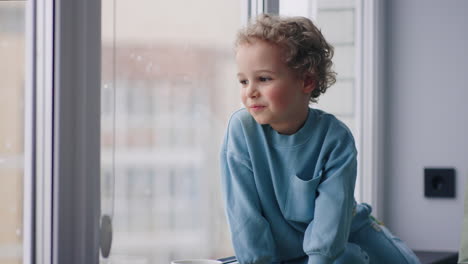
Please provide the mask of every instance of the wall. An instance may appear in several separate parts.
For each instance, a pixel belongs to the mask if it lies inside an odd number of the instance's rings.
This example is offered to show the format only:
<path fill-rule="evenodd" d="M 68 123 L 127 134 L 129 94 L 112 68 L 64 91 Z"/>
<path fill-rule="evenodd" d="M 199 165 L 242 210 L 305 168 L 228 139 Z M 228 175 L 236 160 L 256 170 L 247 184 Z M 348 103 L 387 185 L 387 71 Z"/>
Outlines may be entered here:
<path fill-rule="evenodd" d="M 468 171 L 468 32 L 468 1 L 449 1 L 427 0 L 421 1 L 394 0 L 386 2 L 385 10 L 386 30 L 386 59 L 385 130 L 385 205 L 384 222 L 413 249 L 458 251 L 463 213 L 464 188 Z M 429 199 L 424 197 L 423 168 L 429 166 L 456 167 L 456 199 Z"/>

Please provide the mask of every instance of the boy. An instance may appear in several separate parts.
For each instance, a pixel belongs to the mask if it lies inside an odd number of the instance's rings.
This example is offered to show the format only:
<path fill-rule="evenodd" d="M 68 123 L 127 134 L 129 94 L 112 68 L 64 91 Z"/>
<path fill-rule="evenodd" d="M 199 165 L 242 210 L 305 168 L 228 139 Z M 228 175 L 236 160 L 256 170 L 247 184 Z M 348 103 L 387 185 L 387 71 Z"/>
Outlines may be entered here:
<path fill-rule="evenodd" d="M 303 18 L 284 18 L 268 15 L 263 15 L 238 34 L 236 45 L 236 58 L 241 98 L 245 108 L 234 113 L 229 123 L 221 152 L 222 183 L 227 215 L 237 259 L 241 264 L 274 263 L 322 264 L 341 263 L 351 264 L 358 263 L 392 264 L 419 263 L 414 254 L 397 238 L 391 235 L 387 229 L 370 218 L 370 205 L 356 203 L 353 196 L 356 177 L 356 150 L 353 137 L 347 127 L 333 116 L 322 111 L 309 108 L 309 102 L 313 102 L 335 82 L 335 73 L 331 70 L 333 50 L 310 20 Z"/>

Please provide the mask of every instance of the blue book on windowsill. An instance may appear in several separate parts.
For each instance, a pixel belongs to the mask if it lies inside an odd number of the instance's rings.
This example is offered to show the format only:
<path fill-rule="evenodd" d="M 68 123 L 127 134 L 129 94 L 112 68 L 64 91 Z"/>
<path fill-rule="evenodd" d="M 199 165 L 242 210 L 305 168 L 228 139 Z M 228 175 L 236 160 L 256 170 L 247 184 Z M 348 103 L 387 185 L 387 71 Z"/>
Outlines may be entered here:
<path fill-rule="evenodd" d="M 232 257 L 221 258 L 217 260 L 221 261 L 224 264 L 238 264 L 237 260 L 235 256 L 230 256 Z"/>

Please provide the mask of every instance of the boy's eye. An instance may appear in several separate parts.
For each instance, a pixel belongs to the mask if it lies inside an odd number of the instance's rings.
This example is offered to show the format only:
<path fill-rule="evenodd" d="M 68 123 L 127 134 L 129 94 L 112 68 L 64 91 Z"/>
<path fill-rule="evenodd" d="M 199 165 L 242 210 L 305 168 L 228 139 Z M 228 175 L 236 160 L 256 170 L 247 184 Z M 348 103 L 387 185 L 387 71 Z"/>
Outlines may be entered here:
<path fill-rule="evenodd" d="M 272 80 L 270 77 L 260 77 L 258 78 L 260 82 L 264 82 Z"/>
<path fill-rule="evenodd" d="M 248 81 L 246 80 L 239 80 L 239 83 L 242 85 L 247 85 Z"/>

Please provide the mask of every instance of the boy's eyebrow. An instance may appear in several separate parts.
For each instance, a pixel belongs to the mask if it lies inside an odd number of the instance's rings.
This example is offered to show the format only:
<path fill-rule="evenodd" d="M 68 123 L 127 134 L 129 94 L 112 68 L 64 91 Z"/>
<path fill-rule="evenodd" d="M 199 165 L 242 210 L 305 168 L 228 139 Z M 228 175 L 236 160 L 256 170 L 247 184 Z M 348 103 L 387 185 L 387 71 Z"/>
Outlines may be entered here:
<path fill-rule="evenodd" d="M 255 71 L 255 73 L 266 73 L 264 72 L 271 73 L 277 73 L 275 71 L 264 69 L 260 70 Z"/>
<path fill-rule="evenodd" d="M 269 73 L 274 74 L 277 72 L 270 70 L 263 69 L 265 70 L 257 70 L 253 72 L 257 74 L 260 73 Z M 239 77 L 245 75 L 242 73 L 237 73 L 238 78 Z"/>

